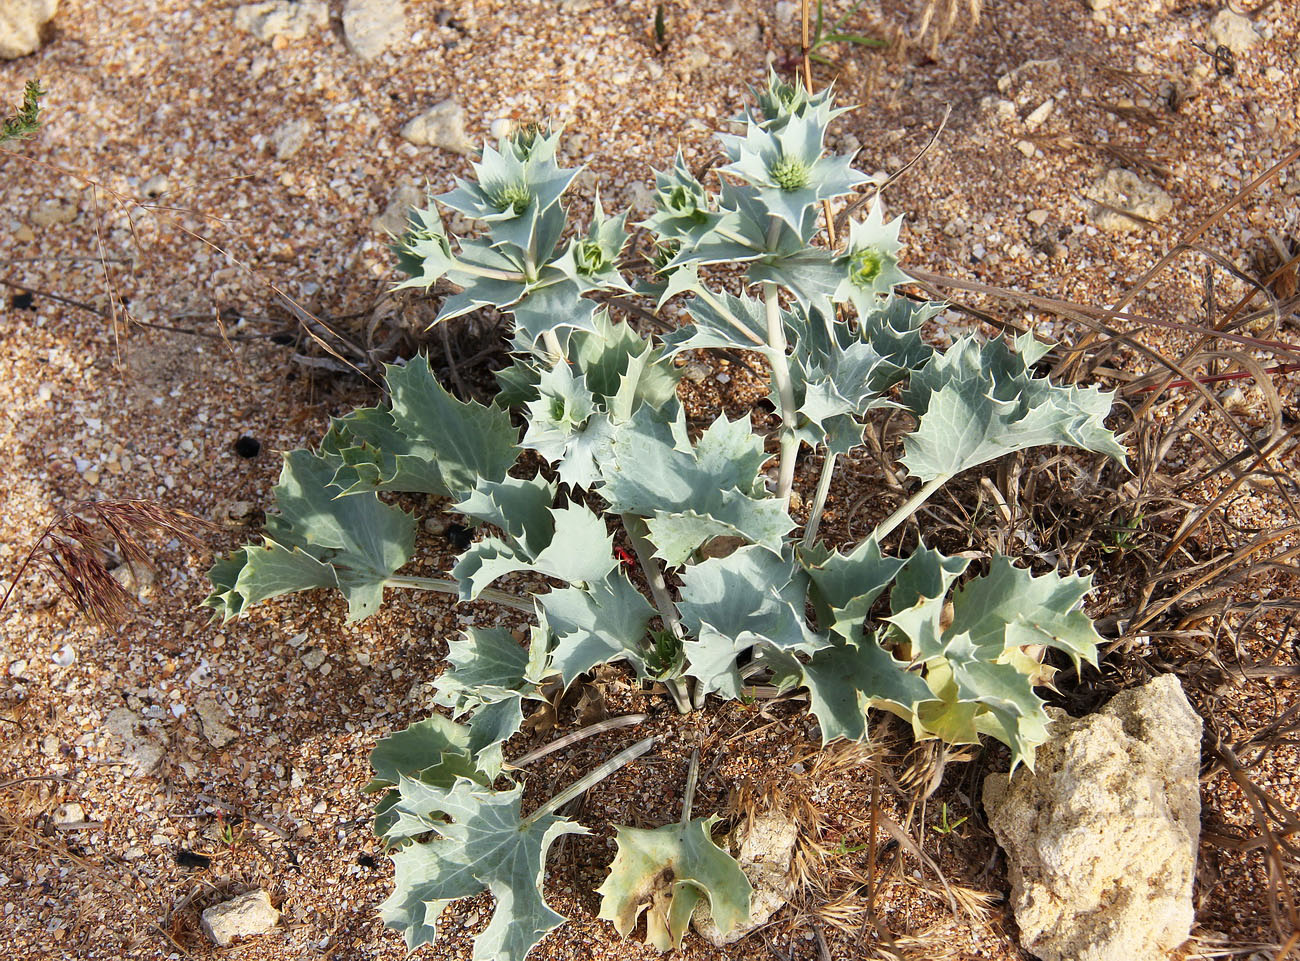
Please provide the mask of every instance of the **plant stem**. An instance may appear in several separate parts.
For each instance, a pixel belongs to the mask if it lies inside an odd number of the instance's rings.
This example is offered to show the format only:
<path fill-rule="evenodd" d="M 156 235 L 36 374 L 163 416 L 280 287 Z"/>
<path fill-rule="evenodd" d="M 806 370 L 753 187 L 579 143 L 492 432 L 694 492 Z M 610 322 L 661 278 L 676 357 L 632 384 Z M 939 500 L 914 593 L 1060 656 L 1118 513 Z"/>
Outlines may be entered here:
<path fill-rule="evenodd" d="M 526 282 L 528 278 L 522 273 L 485 267 L 457 260 L 452 270 L 474 276 L 504 281 L 521 283 Z"/>
<path fill-rule="evenodd" d="M 836 453 L 828 449 L 824 457 L 817 487 L 806 525 L 802 541 L 804 547 L 809 547 L 814 543 L 822 519 L 822 515 L 835 468 L 837 457 Z"/>
<path fill-rule="evenodd" d="M 739 332 L 758 347 L 766 347 L 767 343 L 732 314 L 725 304 L 701 285 L 697 290 L 697 294 Z"/>
<path fill-rule="evenodd" d="M 694 797 L 698 781 L 699 765 L 699 752 L 697 748 L 692 754 L 690 761 L 684 795 L 681 821 L 683 825 L 690 823 Z"/>
<path fill-rule="evenodd" d="M 564 352 L 557 335 L 553 330 L 548 330 L 543 333 L 543 341 L 549 354 L 551 355 L 552 364 L 557 365 L 564 361 Z"/>
<path fill-rule="evenodd" d="M 909 517 L 940 487 L 950 479 L 951 475 L 941 474 L 926 483 L 892 514 L 878 525 L 871 536 L 878 542 L 882 540 Z"/>
<path fill-rule="evenodd" d="M 655 738 L 648 737 L 619 753 L 552 798 L 523 820 L 524 825 L 530 824 L 549 814 L 553 813 L 573 799 L 653 747 Z"/>
<path fill-rule="evenodd" d="M 794 392 L 786 350 L 787 346 L 779 305 L 776 284 L 764 281 L 763 290 L 766 309 L 768 342 L 774 387 L 779 399 L 782 424 L 777 495 L 784 508 L 788 507 L 793 484 L 795 461 L 799 442 L 794 432 L 797 415 Z"/>
<path fill-rule="evenodd" d="M 504 768 L 517 770 L 551 753 L 595 734 L 641 723 L 647 719 L 648 715 L 642 714 L 631 714 L 608 719 L 588 725 L 561 737 L 554 741 L 526 753 L 512 762 L 503 763 Z"/>
<path fill-rule="evenodd" d="M 665 624 L 679 642 L 685 637 L 676 606 L 668 590 L 667 584 L 657 558 L 653 555 L 653 547 L 646 537 L 647 529 L 644 520 L 637 515 L 625 513 L 621 515 L 625 530 L 650 588 L 653 600 Z M 671 694 L 680 713 L 685 714 L 690 713 L 691 702 L 681 678 L 667 678 L 664 682 Z"/>
<path fill-rule="evenodd" d="M 459 596 L 460 586 L 454 579 L 430 578 L 403 576 L 391 576 L 385 582 L 386 586 L 439 592 Z M 529 601 L 492 588 L 486 588 L 474 599 L 499 604 L 524 613 L 531 614 L 536 613 L 533 604 Z"/>

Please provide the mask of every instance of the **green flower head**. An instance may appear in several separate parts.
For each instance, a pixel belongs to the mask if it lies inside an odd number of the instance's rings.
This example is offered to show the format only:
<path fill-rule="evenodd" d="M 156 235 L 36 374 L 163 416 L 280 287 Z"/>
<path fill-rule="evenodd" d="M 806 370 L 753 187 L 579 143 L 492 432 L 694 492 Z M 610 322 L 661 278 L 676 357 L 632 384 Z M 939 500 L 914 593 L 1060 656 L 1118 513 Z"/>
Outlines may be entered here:
<path fill-rule="evenodd" d="M 807 164 L 796 157 L 783 156 L 770 167 L 771 178 L 780 189 L 786 192 L 792 192 L 801 190 L 808 186 L 810 179 L 810 172 Z"/>
<path fill-rule="evenodd" d="M 898 255 L 902 247 L 899 235 L 902 218 L 885 223 L 882 204 L 877 200 L 873 203 L 866 221 L 851 223 L 847 252 L 836 261 L 845 272 L 834 296 L 836 302 L 853 302 L 862 312 L 874 309 L 877 298 L 889 295 L 897 284 L 906 282 L 909 278 L 899 267 Z"/>
<path fill-rule="evenodd" d="M 524 214 L 534 196 L 527 185 L 521 182 L 515 182 L 492 188 L 485 191 L 491 203 L 500 211 L 512 209 L 515 215 Z"/>

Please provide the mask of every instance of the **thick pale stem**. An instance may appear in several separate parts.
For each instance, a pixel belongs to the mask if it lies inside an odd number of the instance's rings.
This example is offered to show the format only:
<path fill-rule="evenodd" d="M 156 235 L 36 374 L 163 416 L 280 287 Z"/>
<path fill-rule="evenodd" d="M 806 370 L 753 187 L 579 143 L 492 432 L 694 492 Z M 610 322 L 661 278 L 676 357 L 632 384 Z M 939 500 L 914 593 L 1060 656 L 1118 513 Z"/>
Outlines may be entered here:
<path fill-rule="evenodd" d="M 682 825 L 690 823 L 694 797 L 697 788 L 699 768 L 699 752 L 697 748 L 692 754 L 690 761 L 684 795 L 681 821 Z"/>
<path fill-rule="evenodd" d="M 581 794 L 631 761 L 653 748 L 655 738 L 648 737 L 619 753 L 549 800 L 522 822 L 526 825 L 532 823 L 558 810 L 574 798 Z"/>
<path fill-rule="evenodd" d="M 646 535 L 647 529 L 643 519 L 633 514 L 622 514 L 622 520 L 626 532 L 651 591 L 652 598 L 665 624 L 679 642 L 685 635 L 675 603 L 670 594 L 662 570 Z M 681 679 L 669 678 L 664 681 L 680 713 L 687 714 L 691 709 L 691 700 Z"/>
<path fill-rule="evenodd" d="M 799 442 L 794 432 L 797 415 L 794 392 L 787 355 L 787 343 L 781 318 L 776 284 L 765 282 L 763 288 L 766 311 L 768 342 L 771 352 L 770 360 L 773 382 L 780 404 L 782 422 L 777 496 L 781 499 L 784 508 L 788 506 L 793 485 L 795 462 Z"/>
<path fill-rule="evenodd" d="M 521 769 L 527 765 L 547 755 L 593 735 L 644 722 L 648 716 L 644 714 L 631 714 L 608 719 L 587 726 L 563 736 L 552 742 L 527 753 L 513 761 L 504 763 L 503 767 L 507 769 Z"/>
<path fill-rule="evenodd" d="M 557 335 L 553 330 L 548 330 L 543 333 L 543 342 L 554 366 L 564 361 L 564 351 Z"/>
<path fill-rule="evenodd" d="M 456 260 L 454 271 L 475 276 L 509 282 L 523 283 L 529 279 L 522 273 L 485 267 Z"/>
<path fill-rule="evenodd" d="M 909 517 L 940 487 L 950 479 L 950 475 L 941 474 L 925 484 L 892 514 L 878 525 L 871 536 L 878 541 L 882 540 Z"/>
<path fill-rule="evenodd" d="M 836 465 L 837 453 L 827 450 L 823 461 L 818 484 L 806 525 L 802 541 L 804 547 L 810 547 L 815 541 L 822 518 L 824 508 Z"/>
<path fill-rule="evenodd" d="M 456 581 L 448 579 L 399 576 L 392 576 L 385 580 L 385 586 L 423 590 L 427 590 L 459 596 L 460 586 Z M 528 614 L 536 613 L 532 602 L 491 588 L 486 588 L 480 592 L 476 600 L 492 602 Z"/>
<path fill-rule="evenodd" d="M 724 302 L 720 300 L 705 288 L 701 287 L 697 291 L 697 295 L 703 299 L 740 333 L 758 347 L 766 347 L 768 343 L 758 336 L 730 312 Z"/>

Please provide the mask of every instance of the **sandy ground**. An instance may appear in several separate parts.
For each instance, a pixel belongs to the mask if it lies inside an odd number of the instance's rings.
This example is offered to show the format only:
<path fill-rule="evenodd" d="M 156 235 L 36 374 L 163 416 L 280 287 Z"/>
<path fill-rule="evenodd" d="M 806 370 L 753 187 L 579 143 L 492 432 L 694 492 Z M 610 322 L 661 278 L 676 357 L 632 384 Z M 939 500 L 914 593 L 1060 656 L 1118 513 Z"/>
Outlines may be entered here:
<path fill-rule="evenodd" d="M 0 501 L 0 573 L 8 584 L 43 525 L 81 499 L 155 498 L 228 527 L 212 541 L 221 550 L 250 537 L 278 471 L 277 452 L 314 442 L 329 415 L 374 398 L 364 382 L 303 366 L 281 334 L 296 328 L 276 292 L 361 331 L 394 272 L 376 220 L 401 184 L 444 186 L 468 168 L 464 156 L 404 142 L 402 124 L 447 96 L 462 103 L 470 138 L 484 138 L 495 121 L 548 117 L 567 124 L 567 158 L 589 165 L 578 194 L 649 212 L 649 165 L 665 166 L 680 145 L 695 165 L 712 155 L 710 133 L 745 104 L 746 90 L 798 45 L 788 3 L 667 3 L 668 47 L 652 42 L 653 4 L 587 1 L 410 3 L 406 39 L 373 61 L 361 61 L 345 47 L 338 19 L 298 40 L 267 42 L 235 29 L 232 3 L 65 0 L 40 53 L 0 65 L 0 102 L 15 103 L 26 77 L 45 80 L 48 123 L 38 140 L 0 156 L 0 279 L 37 291 L 3 290 L 0 442 L 9 462 Z M 129 620 L 113 630 L 87 626 L 42 574 L 26 579 L 0 617 L 0 891 L 7 958 L 402 958 L 402 944 L 374 917 L 391 875 L 367 824 L 366 754 L 377 738 L 422 716 L 449 637 L 496 614 L 399 596 L 375 619 L 349 626 L 337 598 L 289 598 L 236 623 L 212 626 L 200 608 L 209 556 L 174 542 L 157 544 L 158 571 Z M 834 46 L 841 101 L 863 105 L 838 124 L 838 142 L 869 172 L 898 170 L 925 145 L 951 106 L 944 135 L 888 192 L 890 208 L 907 214 L 908 263 L 929 271 L 1093 306 L 1112 304 L 1161 255 L 1297 142 L 1300 12 L 1291 3 L 1264 4 L 1257 42 L 1222 76 L 1204 50 L 1214 5 L 1155 0 L 1045 2 L 991 2 L 977 27 L 964 22 L 930 56 L 926 40 L 901 55 Z M 706 758 L 697 813 L 723 808 L 732 788 L 806 799 L 820 812 L 823 847 L 844 849 L 823 875 L 828 891 L 808 891 L 763 933 L 720 952 L 691 937 L 684 958 L 874 958 L 881 930 L 863 924 L 854 878 L 863 876 L 865 768 L 814 763 L 806 720 L 797 707 L 727 707 L 689 726 L 614 675 L 600 682 L 610 713 L 649 709 L 664 749 L 638 773 L 620 774 L 587 795 L 580 818 L 650 825 L 672 817 L 691 748 Z M 1002 866 L 980 825 L 969 778 L 953 770 L 940 797 L 972 822 L 964 832 L 924 839 L 954 881 L 992 897 L 988 912 L 953 917 L 928 882 L 893 881 L 876 902 L 882 928 L 928 957 L 1018 958 Z M 572 922 L 537 949 L 537 959 L 653 957 L 594 918 L 610 837 L 600 832 L 555 856 L 547 892 Z M 1273 943 L 1262 858 L 1206 843 L 1198 895 L 1198 932 L 1209 941 Z M 1258 276 L 1270 233 L 1296 235 L 1300 171 L 1293 165 L 1234 208 L 1198 242 L 1244 275 Z M 1124 165 L 1168 191 L 1173 209 L 1157 223 L 1118 233 L 1098 229 L 1089 193 L 1099 176 Z M 274 933 L 219 952 L 199 933 L 198 912 L 234 892 L 262 886 L 285 915 Z M 1188 323 L 1202 316 L 1207 254 L 1179 256 L 1129 308 L 1135 314 Z M 1198 708 L 1220 710 L 1230 737 L 1245 734 L 1293 701 L 1295 679 L 1285 671 L 1248 689 L 1195 690 Z M 1206 826 L 1253 834 L 1246 806 L 1223 774 L 1205 781 Z M 529 783 L 538 798 L 630 741 L 631 735 L 575 750 Z M 489 915 L 482 901 L 457 905 L 446 940 L 424 956 L 462 958 Z M 1079 337 L 1080 328 L 1038 311 L 959 293 L 963 301 L 1054 337 Z M 1295 808 L 1295 749 L 1282 745 L 1253 770 Z M 867 3 L 857 22 L 865 32 L 916 29 L 918 6 Z M 743 407 L 745 380 L 719 365 L 694 400 Z M 428 532 L 417 562 L 425 572 L 445 568 L 451 545 Z M 303 147 L 279 159 L 272 135 L 294 120 L 307 123 Z M 1215 297 L 1229 304 L 1248 287 L 1218 266 Z M 1275 508 L 1262 494 L 1231 507 L 1247 522 Z M 199 719 L 215 706 L 235 735 L 227 744 Z M 1289 589 L 1282 578 L 1238 588 L 1267 600 Z M 830 503 L 842 516 L 857 493 L 844 480 Z M 1184 335 L 1143 332 L 1148 344 L 1172 351 Z M 1150 364 L 1131 350 L 1113 362 L 1141 374 Z M 255 458 L 235 453 L 241 436 L 261 442 Z M 1293 644 L 1273 663 L 1295 665 Z"/>

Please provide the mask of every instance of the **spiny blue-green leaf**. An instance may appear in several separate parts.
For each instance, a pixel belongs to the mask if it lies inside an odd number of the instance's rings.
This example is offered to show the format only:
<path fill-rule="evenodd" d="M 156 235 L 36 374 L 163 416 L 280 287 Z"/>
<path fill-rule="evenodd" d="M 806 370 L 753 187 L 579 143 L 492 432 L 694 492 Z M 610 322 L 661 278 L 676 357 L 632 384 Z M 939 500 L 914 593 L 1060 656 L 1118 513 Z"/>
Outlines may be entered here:
<path fill-rule="evenodd" d="M 1104 424 L 1114 394 L 1096 388 L 1056 387 L 1045 378 L 1036 378 L 1028 368 L 1046 349 L 1027 334 L 1016 339 L 1017 354 L 998 341 L 982 344 L 971 337 L 964 338 L 912 375 L 902 401 L 919 419 L 917 429 L 905 438 L 903 462 L 910 473 L 924 480 L 950 476 L 1008 453 L 1040 445 L 1067 445 L 1108 454 L 1123 462 L 1126 452 Z"/>
<path fill-rule="evenodd" d="M 789 290 L 804 307 L 830 308 L 831 298 L 843 278 L 843 270 L 824 249 L 804 246 L 800 244 L 798 248 L 788 253 L 767 256 L 750 264 L 747 277 L 752 284 L 767 281 L 779 284 Z"/>
<path fill-rule="evenodd" d="M 453 506 L 454 510 L 472 519 L 498 527 L 517 543 L 527 556 L 536 556 L 549 545 L 554 535 L 554 522 L 550 512 L 556 497 L 556 488 L 554 484 L 540 477 L 523 479 L 507 476 L 497 482 L 481 478 L 473 491 Z"/>
<path fill-rule="evenodd" d="M 676 384 L 682 375 L 667 359 L 664 352 L 639 335 L 628 324 L 614 322 L 604 307 L 594 313 L 592 331 L 565 331 L 559 335 L 566 359 L 571 363 L 574 374 L 580 374 L 599 406 L 610 413 L 616 421 L 625 420 L 639 405 L 646 404 L 658 411 L 676 400 Z M 495 374 L 503 386 L 496 403 L 508 407 L 525 405 L 539 396 L 538 387 L 542 374 L 554 365 L 530 352 L 520 352 L 512 366 Z"/>
<path fill-rule="evenodd" d="M 890 596 L 891 616 L 886 619 L 905 635 L 910 644 L 912 660 L 924 661 L 942 652 L 942 616 L 949 588 L 968 566 L 970 560 L 959 557 L 948 557 L 922 544 L 907 560 L 906 564 L 895 578 L 895 584 Z"/>
<path fill-rule="evenodd" d="M 852 156 L 824 155 L 822 143 L 826 127 L 813 112 L 790 116 L 782 127 L 749 125 L 743 136 L 723 135 L 719 137 L 732 162 L 720 171 L 740 178 L 757 190 L 761 200 L 770 214 L 798 230 L 811 206 L 825 199 L 832 199 L 849 192 L 868 178 L 851 167 Z"/>
<path fill-rule="evenodd" d="M 599 918 L 612 921 L 617 931 L 626 938 L 634 929 L 642 912 L 646 915 L 646 942 L 662 952 L 679 947 L 699 899 L 707 899 L 712 916 L 724 936 L 749 921 L 752 887 L 736 860 L 714 843 L 710 833 L 720 818 L 715 816 L 649 829 L 618 826 L 616 837 L 618 850 L 608 877 L 598 890 L 602 897 Z"/>
<path fill-rule="evenodd" d="M 721 215 L 712 210 L 707 192 L 694 176 L 679 149 L 672 168 L 666 171 L 653 171 L 656 183 L 655 200 L 656 212 L 640 225 L 653 231 L 663 240 L 678 240 L 691 247 L 721 219 Z"/>
<path fill-rule="evenodd" d="M 573 237 L 561 255 L 550 263 L 576 284 L 581 292 L 596 290 L 613 290 L 631 292 L 631 288 L 618 270 L 618 260 L 629 238 L 625 226 L 627 211 L 615 217 L 606 217 L 598 193 L 595 199 L 592 220 L 585 237 Z"/>
<path fill-rule="evenodd" d="M 602 519 L 583 505 L 571 505 L 563 508 L 550 508 L 549 538 L 545 529 L 526 540 L 512 545 L 493 537 L 479 541 L 461 555 L 453 570 L 453 576 L 460 582 L 462 600 L 472 600 L 496 579 L 516 571 L 531 570 L 575 584 L 591 584 L 601 581 L 618 563 L 612 552 L 612 540 Z M 544 541 L 539 551 L 534 547 Z"/>
<path fill-rule="evenodd" d="M 848 243 L 844 253 L 833 262 L 840 275 L 832 297 L 838 303 L 851 302 L 862 316 L 877 308 L 881 298 L 891 296 L 895 287 L 912 279 L 899 268 L 898 255 L 902 247 L 899 235 L 902 222 L 901 216 L 886 224 L 883 217 L 883 205 L 878 198 L 872 203 L 866 221 L 851 221 Z"/>
<path fill-rule="evenodd" d="M 436 714 L 379 740 L 369 756 L 374 779 L 363 789 L 368 793 L 397 784 L 401 776 L 416 777 L 422 772 L 441 763 L 446 754 L 469 755 L 469 729 L 441 715 Z M 446 782 L 447 787 L 455 781 L 453 777 Z"/>
<path fill-rule="evenodd" d="M 213 589 L 203 605 L 213 609 L 223 621 L 239 616 L 250 606 L 282 594 L 314 588 L 339 587 L 334 568 L 297 547 L 288 549 L 268 540 L 264 547 L 245 546 L 217 560 L 208 573 Z"/>
<path fill-rule="evenodd" d="M 526 265 L 519 256 L 518 251 L 505 251 L 496 249 L 487 241 L 461 239 L 456 257 L 457 264 L 448 269 L 446 276 L 448 280 L 462 288 L 460 292 L 453 294 L 445 299 L 433 323 L 439 323 L 462 315 L 485 306 L 506 307 L 520 299 L 528 291 L 529 283 L 525 273 Z"/>
<path fill-rule="evenodd" d="M 710 691 L 717 691 L 729 698 L 739 698 L 742 683 L 734 661 L 739 654 L 761 644 L 785 652 L 813 652 L 829 643 L 807 625 L 804 612 L 809 586 L 808 574 L 797 564 L 791 551 L 778 555 L 757 546 L 742 547 L 725 557 L 712 558 L 686 567 L 681 573 L 681 599 L 678 606 L 682 622 L 692 637 L 686 641 L 687 674 L 695 678 Z"/>
<path fill-rule="evenodd" d="M 802 684 L 809 690 L 811 711 L 818 719 L 823 744 L 841 738 L 861 741 L 867 737 L 866 719 L 868 707 L 884 707 L 909 718 L 918 703 L 932 698 L 930 689 L 920 675 L 909 671 L 907 663 L 897 660 L 871 636 L 863 636 L 859 630 L 858 636 L 842 640 L 837 638 L 831 645 L 814 653 L 803 669 Z"/>
<path fill-rule="evenodd" d="M 531 289 L 525 297 L 510 307 L 518 332 L 524 334 L 533 344 L 547 333 L 557 333 L 566 329 L 594 331 L 595 302 L 581 296 L 581 291 L 577 284 L 566 278 Z"/>
<path fill-rule="evenodd" d="M 746 418 L 732 422 L 720 416 L 693 445 L 684 441 L 685 425 L 681 411 L 673 424 L 657 421 L 644 407 L 616 431 L 610 460 L 600 465 L 605 484 L 601 491 L 613 511 L 645 517 L 657 554 L 673 567 L 682 564 L 705 540 L 723 533 L 741 536 L 779 554 L 783 535 L 794 526 L 778 499 L 768 496 L 758 473 L 767 458 L 761 439 L 753 433 Z"/>
<path fill-rule="evenodd" d="M 524 679 L 529 654 L 505 628 L 482 628 L 470 627 L 462 638 L 450 641 L 448 657 L 450 667 L 435 682 L 435 703 L 447 706 L 460 713 L 468 703 L 498 701 L 517 696 L 534 687 Z"/>
<path fill-rule="evenodd" d="M 761 300 L 724 293 L 706 292 L 687 301 L 687 309 L 694 324 L 683 326 L 663 336 L 661 340 L 667 353 L 671 356 L 686 350 L 708 348 L 729 348 L 755 351 L 771 358 L 772 352 L 767 342 L 766 309 Z"/>
<path fill-rule="evenodd" d="M 337 470 L 331 461 L 303 449 L 287 453 L 279 481 L 274 490 L 279 513 L 268 518 L 266 547 L 242 547 L 242 565 L 235 555 L 213 568 L 215 591 L 206 604 L 227 617 L 242 613 L 250 604 L 279 594 L 316 587 L 336 586 L 349 602 L 349 619 L 360 619 L 374 612 L 382 600 L 384 583 L 412 556 L 416 521 L 400 509 L 383 504 L 374 493 L 342 497 L 340 489 L 330 484 Z"/>
<path fill-rule="evenodd" d="M 349 495 L 368 490 L 408 491 L 462 497 L 473 489 L 478 479 L 501 480 L 518 457 L 518 434 L 506 410 L 454 399 L 435 379 L 424 356 L 416 356 L 403 367 L 389 366 L 385 372 L 392 399 L 390 408 L 360 408 L 336 420 L 321 449 L 336 467 L 331 482 Z"/>
<path fill-rule="evenodd" d="M 806 549 L 800 561 L 811 582 L 810 598 L 822 629 L 832 631 L 845 640 L 854 640 L 862 636 L 862 628 L 876 599 L 905 564 L 904 560 L 883 556 L 874 538 L 869 538 L 849 553 L 830 552 L 822 548 Z"/>
<path fill-rule="evenodd" d="M 613 427 L 594 394 L 587 388 L 585 375 L 576 375 L 567 363 L 562 362 L 542 372 L 538 384 L 538 397 L 527 404 L 529 425 L 521 445 L 536 451 L 555 467 L 561 481 L 575 487 L 588 487 L 599 478 L 598 461 L 608 455 L 613 435 Z"/>
<path fill-rule="evenodd" d="M 556 164 L 554 147 L 559 135 L 555 133 L 546 138 L 546 145 L 531 151 L 524 156 L 503 141 L 499 148 L 484 144 L 480 162 L 472 163 L 476 181 L 457 179 L 456 188 L 437 198 L 446 206 L 466 216 L 484 220 L 500 230 L 508 222 L 526 219 L 530 211 L 546 210 L 556 203 L 578 173 L 578 169 L 562 169 Z M 526 247 L 526 235 L 523 242 L 514 238 L 510 241 Z"/>
<path fill-rule="evenodd" d="M 585 828 L 553 814 L 523 821 L 519 812 L 522 786 L 499 792 L 462 778 L 448 788 L 403 778 L 399 783 L 400 799 L 395 807 L 401 817 L 423 824 L 424 832 L 436 835 L 435 839 L 406 845 L 393 853 L 395 891 L 379 908 L 387 927 L 401 931 L 410 950 L 437 939 L 436 921 L 450 901 L 489 890 L 497 902 L 488 928 L 474 940 L 473 961 L 522 961 L 541 938 L 565 920 L 547 905 L 541 891 L 546 852 L 558 835 L 587 832 Z"/>
<path fill-rule="evenodd" d="M 953 621 L 949 629 L 953 634 L 966 633 L 977 648 L 1001 655 L 1004 651 L 1029 645 L 1042 645 L 1066 652 L 1078 670 L 1083 660 L 1095 667 L 1097 648 L 1102 640 L 1091 620 L 1081 609 L 1082 600 L 1092 589 L 1092 577 L 1062 576 L 1051 570 L 1035 578 L 1029 571 L 1014 566 L 1009 556 L 996 555 L 991 559 L 989 573 L 964 584 L 954 595 Z"/>
<path fill-rule="evenodd" d="M 1025 648 L 1050 647 L 1066 652 L 1077 665 L 1085 661 L 1095 665 L 1100 635 L 1079 605 L 1091 586 L 1091 579 L 1047 573 L 1036 577 L 1014 566 L 1009 558 L 995 554 L 988 573 L 967 582 L 953 594 L 949 616 L 944 614 L 949 588 L 967 565 L 965 558 L 948 558 L 924 547 L 916 552 L 897 576 L 891 599 L 894 614 L 887 619 L 907 641 L 913 663 L 923 665 L 932 697 L 918 707 L 914 721 L 918 733 L 939 736 L 954 742 L 973 742 L 979 733 L 991 734 L 1011 747 L 1013 764 L 1033 763 L 1034 748 L 1046 739 L 1047 718 L 1033 688 L 1050 680 L 1053 671 Z"/>
<path fill-rule="evenodd" d="M 536 696 L 536 686 L 527 680 L 529 654 L 505 628 L 482 629 L 470 627 L 462 640 L 451 641 L 448 659 L 452 666 L 435 680 L 435 703 L 452 708 L 454 717 L 470 714 L 468 747 L 481 769 L 493 777 L 501 771 L 501 745 L 519 731 L 523 716 L 522 700 Z"/>
<path fill-rule="evenodd" d="M 553 638 L 549 656 L 549 670 L 559 675 L 563 684 L 567 686 L 578 676 L 601 664 L 621 659 L 630 663 L 638 673 L 644 675 L 644 639 L 655 610 L 620 570 L 585 588 L 566 588 L 549 592 L 536 598 Z"/>
<path fill-rule="evenodd" d="M 449 787 L 462 777 L 486 784 L 500 771 L 486 771 L 476 762 L 470 741 L 471 729 L 436 714 L 380 740 L 369 755 L 374 777 L 362 790 L 366 793 L 385 792 L 375 807 L 374 833 L 389 845 L 400 844 L 407 836 L 400 825 L 401 813 L 395 809 L 400 796 L 395 787 L 403 776 L 421 780 L 425 783 Z"/>
<path fill-rule="evenodd" d="M 413 287 L 428 289 L 448 272 L 455 263 L 450 244 L 435 203 L 430 200 L 424 208 L 412 207 L 408 212 L 406 230 L 390 245 L 398 259 L 399 268 L 408 275 L 408 280 L 398 285 L 398 288 Z"/>
<path fill-rule="evenodd" d="M 981 732 L 990 734 L 1010 747 L 1012 771 L 1023 762 L 1032 770 L 1036 747 L 1046 740 L 1049 721 L 1043 702 L 1034 692 L 1029 679 L 1013 665 L 988 659 L 988 651 L 979 650 L 967 634 L 953 634 L 946 643 L 944 657 L 952 675 L 960 701 L 977 704 L 983 709 L 976 717 L 976 723 Z"/>

